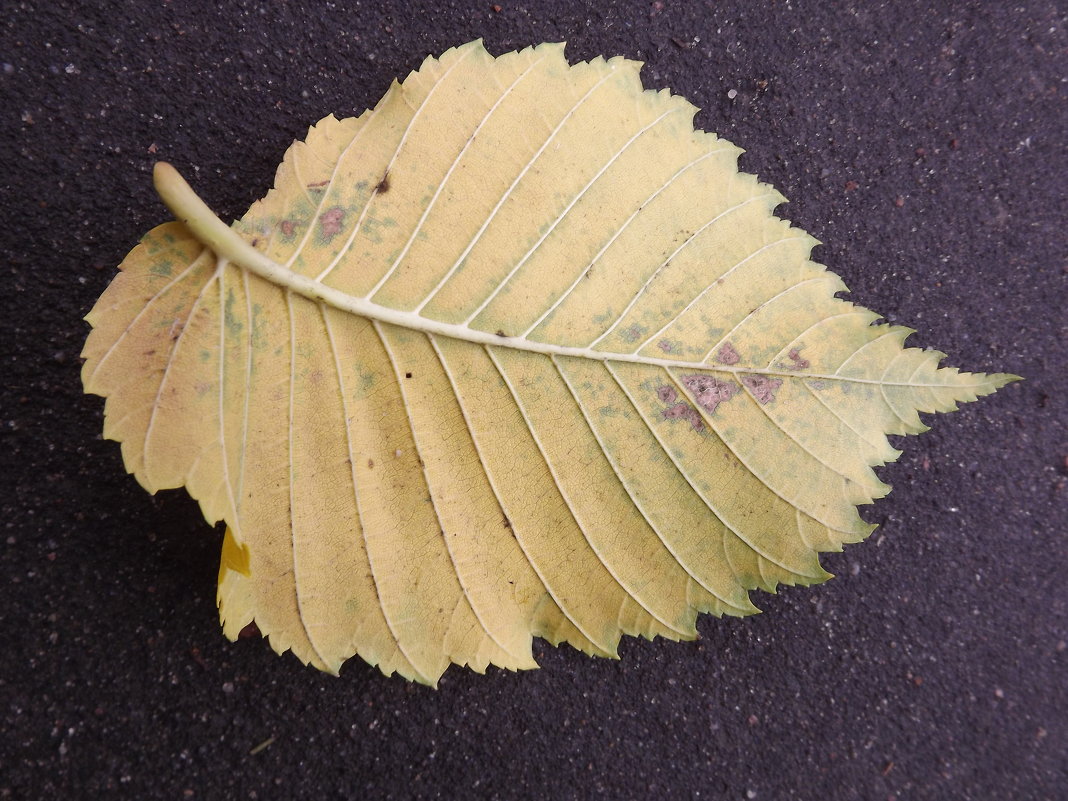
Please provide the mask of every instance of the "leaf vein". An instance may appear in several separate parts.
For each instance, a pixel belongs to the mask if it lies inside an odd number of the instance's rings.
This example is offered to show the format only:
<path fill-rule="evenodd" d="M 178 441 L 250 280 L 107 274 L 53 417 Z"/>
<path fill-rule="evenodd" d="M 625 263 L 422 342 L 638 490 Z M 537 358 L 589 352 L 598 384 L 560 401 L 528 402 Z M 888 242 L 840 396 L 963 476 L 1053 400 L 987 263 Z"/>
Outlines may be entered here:
<path fill-rule="evenodd" d="M 678 109 L 672 109 L 664 113 L 632 135 L 586 184 L 557 217 L 537 241 L 497 285 L 487 298 L 469 315 L 464 324 L 469 325 L 505 288 L 520 269 L 538 249 L 585 194 L 628 149 L 642 135 Z"/>
<path fill-rule="evenodd" d="M 531 559 L 523 543 L 523 537 L 514 518 L 506 509 L 493 472 L 490 470 L 474 428 L 471 422 L 468 410 L 447 359 L 443 355 L 434 335 L 429 333 L 428 337 L 446 376 L 457 402 L 463 420 L 480 465 L 503 516 L 507 517 L 510 522 L 517 544 L 537 578 L 563 615 L 571 619 L 563 609 L 556 602 L 555 597 Z M 521 655 L 525 659 L 527 655 Z"/>
<path fill-rule="evenodd" d="M 390 173 L 416 122 L 426 105 L 455 67 L 461 63 L 473 50 L 468 49 L 448 67 L 442 75 L 434 82 L 426 96 L 415 110 L 385 170 L 386 175 Z M 320 281 L 324 280 L 346 256 L 360 230 L 368 211 L 379 193 L 377 184 L 372 190 L 349 237 L 344 246 L 315 280 Z"/>
<path fill-rule="evenodd" d="M 398 385 L 406 414 L 405 417 L 418 458 L 424 483 L 428 493 L 440 536 L 462 596 L 456 603 L 466 603 L 473 616 L 490 640 L 505 653 L 511 653 L 497 638 L 496 634 L 487 626 L 471 598 L 469 590 L 463 579 L 447 535 L 435 491 L 426 468 L 426 460 L 422 459 L 423 452 L 418 433 L 410 412 L 411 404 L 405 387 L 406 383 L 400 372 L 398 363 L 389 344 L 388 337 L 384 335 L 379 324 L 375 322 L 374 327 L 386 351 Z M 430 335 L 426 335 L 429 341 Z"/>
<path fill-rule="evenodd" d="M 639 352 L 655 340 L 662 336 L 666 330 L 676 323 L 682 316 L 691 309 L 721 281 L 740 267 L 762 253 L 778 245 L 790 242 L 803 240 L 807 237 L 785 237 L 766 244 L 736 263 L 730 268 L 719 276 L 716 281 L 706 287 L 700 292 L 682 309 L 678 312 L 656 332 L 650 336 L 635 348 L 635 352 Z"/>
<path fill-rule="evenodd" d="M 450 177 L 484 126 L 517 85 L 545 58 L 543 57 L 530 64 L 499 96 L 480 121 L 466 141 L 438 184 L 432 197 L 403 248 L 390 267 L 365 296 L 371 299 L 393 274 L 406 256 L 432 210 Z"/>
<path fill-rule="evenodd" d="M 701 360 L 702 363 L 706 363 L 712 358 L 716 351 L 761 310 L 800 287 L 813 282 L 826 280 L 826 275 L 820 275 L 794 283 L 771 297 L 763 301 L 757 306 L 749 311 L 738 323 L 718 340 L 707 352 Z M 767 365 L 770 367 L 774 359 Z"/>
<path fill-rule="evenodd" d="M 486 219 L 455 262 L 414 311 L 418 315 L 425 306 L 432 301 L 458 269 L 473 249 L 512 193 L 534 164 L 582 104 L 602 85 L 612 76 L 613 72 L 609 72 L 592 86 L 569 110 L 522 169 L 502 196 Z"/>
<path fill-rule="evenodd" d="M 593 349 L 607 336 L 618 327 L 630 312 L 644 296 L 651 284 L 679 253 L 693 243 L 700 234 L 728 215 L 746 206 L 750 203 L 773 196 L 770 192 L 763 195 L 754 196 L 734 205 L 720 213 L 704 224 L 686 238 L 682 244 L 678 247 L 656 267 L 621 313 L 610 323 L 603 333 L 590 343 L 588 348 Z"/>
<path fill-rule="evenodd" d="M 685 172 L 711 156 L 728 151 L 728 148 L 720 148 L 707 152 L 691 161 L 676 172 L 664 183 L 643 201 L 633 213 L 619 226 L 615 230 L 591 261 L 580 271 L 574 281 L 526 331 L 521 334 L 521 338 L 525 339 L 567 299 L 581 282 L 583 278 L 597 263 L 611 246 L 648 205 L 667 189 Z"/>
<path fill-rule="evenodd" d="M 188 315 L 171 348 L 167 363 L 160 380 L 160 385 L 152 405 L 152 410 L 145 431 L 142 447 L 142 465 L 147 478 L 148 466 L 148 448 L 164 388 L 170 376 L 174 358 L 184 341 L 187 330 L 210 286 L 218 279 L 219 270 L 225 266 L 225 260 L 220 260 L 217 265 L 216 270 L 197 295 L 191 307 Z"/>
<path fill-rule="evenodd" d="M 579 410 L 586 426 L 631 504 L 665 547 L 667 547 L 662 535 L 643 509 L 640 503 L 621 476 L 618 465 L 590 420 L 588 413 L 555 357 L 549 358 Z M 624 586 L 621 580 L 617 578 L 617 582 L 622 586 L 632 598 L 654 618 L 666 627 L 683 636 L 689 636 L 688 633 L 665 620 L 632 591 Z M 602 563 L 609 567 L 602 558 Z"/>
<path fill-rule="evenodd" d="M 626 396 L 664 454 L 691 489 L 723 527 L 725 535 L 729 532 L 757 554 L 761 554 L 760 550 L 747 540 L 705 496 L 698 488 L 694 480 L 663 441 L 650 420 L 630 391 L 619 377 L 608 361 L 606 367 L 616 383 Z M 741 607 L 722 596 L 702 581 L 701 586 L 731 608 L 743 611 Z"/>
<path fill-rule="evenodd" d="M 341 165 L 351 150 L 369 128 L 379 110 L 385 106 L 395 90 L 396 85 L 392 85 L 373 110 L 368 113 L 365 121 L 339 155 L 333 166 L 333 170 L 308 222 L 300 242 L 285 264 L 285 268 L 291 268 L 296 259 L 302 254 L 312 234 L 316 221 L 319 217 L 336 179 Z M 320 281 L 325 279 L 327 271 L 322 271 L 315 280 Z"/>
<path fill-rule="evenodd" d="M 429 680 L 408 655 L 397 634 L 384 604 L 374 562 L 372 557 L 363 523 L 363 515 L 356 470 L 356 454 L 353 448 L 348 401 L 342 369 L 335 336 L 329 318 L 326 305 L 319 303 L 319 309 L 324 321 L 334 363 L 342 409 L 345 423 L 343 427 L 350 470 L 350 479 L 356 516 L 356 526 L 359 531 L 362 542 L 362 547 L 368 563 L 370 577 L 378 605 L 387 629 L 399 653 L 412 669 L 414 673 L 429 684 Z"/>
<path fill-rule="evenodd" d="M 587 534 L 578 520 L 572 507 L 560 485 L 559 479 L 555 468 L 545 455 L 544 448 L 521 401 L 510 379 L 494 354 L 492 348 L 486 348 L 487 353 L 510 392 L 515 403 L 551 477 L 569 512 L 588 545 L 611 576 L 626 594 L 626 591 L 604 563 L 600 556 L 589 542 Z M 559 605 L 561 609 L 570 618 L 578 630 L 591 641 L 607 653 L 614 653 L 616 649 L 598 641 L 575 619 L 569 615 L 563 605 Z"/>
<path fill-rule="evenodd" d="M 723 436 L 720 429 L 716 427 L 712 421 L 713 415 L 708 414 L 698 403 L 693 405 L 707 426 L 715 432 L 717 437 L 746 470 L 752 475 L 771 492 L 793 508 L 797 508 L 797 504 L 785 498 L 770 486 L 764 477 L 757 473 L 742 457 L 739 453 Z M 726 526 L 758 555 L 781 568 L 796 575 L 814 577 L 790 567 L 768 553 L 744 536 L 733 526 L 713 507 L 704 494 L 699 492 L 699 494 L 713 512 Z M 689 392 L 670 368 L 667 373 L 683 397 L 691 397 Z M 665 448 L 670 457 L 674 461 L 673 455 Z"/>
<path fill-rule="evenodd" d="M 292 303 L 293 295 L 288 291 L 284 294 L 289 323 L 289 351 L 290 370 L 287 428 L 288 463 L 288 521 L 291 549 L 291 559 L 293 566 L 293 587 L 296 610 L 301 627 L 315 656 L 326 666 L 331 662 L 323 656 L 315 640 L 305 617 L 300 586 L 301 582 L 300 577 L 294 507 L 294 453 L 295 379 L 296 357 L 295 315 Z"/>
<path fill-rule="evenodd" d="M 170 281 L 146 302 L 144 307 L 138 312 L 98 361 L 89 378 L 90 382 L 94 379 L 102 366 L 129 334 L 140 320 L 144 317 L 160 298 L 172 288 L 183 281 L 198 264 L 205 255 L 216 256 L 211 250 L 204 247 L 179 275 Z"/>

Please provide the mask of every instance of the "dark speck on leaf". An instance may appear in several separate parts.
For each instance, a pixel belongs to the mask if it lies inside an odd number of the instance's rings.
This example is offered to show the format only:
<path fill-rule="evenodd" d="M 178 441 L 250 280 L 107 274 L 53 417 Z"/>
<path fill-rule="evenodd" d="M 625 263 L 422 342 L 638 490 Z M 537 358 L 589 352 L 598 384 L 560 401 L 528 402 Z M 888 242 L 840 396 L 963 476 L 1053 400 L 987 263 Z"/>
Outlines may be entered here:
<path fill-rule="evenodd" d="M 410 372 L 406 372 L 405 374 L 405 378 L 412 378 L 412 375 L 414 375 Z"/>
<path fill-rule="evenodd" d="M 387 172 L 383 176 L 381 180 L 376 187 L 376 194 L 386 194 L 390 189 L 389 173 Z"/>
<path fill-rule="evenodd" d="M 507 337 L 507 335 L 503 330 L 499 329 L 494 333 L 499 337 Z"/>

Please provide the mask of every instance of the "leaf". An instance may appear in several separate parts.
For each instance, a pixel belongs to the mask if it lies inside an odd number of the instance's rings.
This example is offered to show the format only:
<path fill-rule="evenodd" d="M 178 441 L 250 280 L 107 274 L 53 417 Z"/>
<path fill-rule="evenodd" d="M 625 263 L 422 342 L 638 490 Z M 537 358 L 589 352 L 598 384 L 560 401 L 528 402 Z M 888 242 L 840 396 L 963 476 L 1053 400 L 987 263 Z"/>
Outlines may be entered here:
<path fill-rule="evenodd" d="M 156 165 L 156 187 L 180 221 L 154 228 L 131 253 L 91 313 L 83 377 L 86 391 L 106 396 L 105 436 L 120 441 L 126 466 L 149 492 L 185 485 L 209 522 L 226 521 L 217 597 L 228 638 L 255 620 L 275 648 L 332 673 L 354 652 L 382 670 L 433 685 L 449 664 L 532 669 L 531 636 L 613 657 L 621 634 L 693 639 L 697 613 L 752 614 L 748 589 L 824 581 L 817 554 L 863 539 L 871 530 L 855 509 L 889 491 L 871 469 L 899 456 L 885 435 L 924 431 L 918 412 L 949 411 L 1016 378 L 939 369 L 942 353 L 903 347 L 910 329 L 874 323 L 879 315 L 835 297 L 845 285 L 808 257 L 815 240 L 771 214 L 783 197 L 736 168 L 737 147 L 692 127 L 693 106 L 667 92 L 642 91 L 638 63 L 617 58 L 569 66 L 558 43 L 493 58 L 476 41 L 428 60 L 359 119 L 325 118 L 287 152 L 271 192 L 230 229 L 217 220 L 169 165 Z"/>

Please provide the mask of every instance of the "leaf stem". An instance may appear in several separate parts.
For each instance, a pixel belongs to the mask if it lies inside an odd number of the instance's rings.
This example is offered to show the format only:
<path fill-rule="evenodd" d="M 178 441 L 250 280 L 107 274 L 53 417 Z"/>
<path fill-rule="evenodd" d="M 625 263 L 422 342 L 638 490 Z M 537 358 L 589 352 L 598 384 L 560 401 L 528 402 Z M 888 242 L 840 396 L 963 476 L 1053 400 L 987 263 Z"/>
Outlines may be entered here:
<path fill-rule="evenodd" d="M 225 259 L 238 265 L 247 267 L 258 273 L 279 266 L 255 249 L 230 227 L 221 221 L 195 192 L 175 168 L 168 163 L 160 161 L 155 164 L 153 175 L 154 185 L 161 199 L 179 221 L 186 225 L 200 242 Z"/>
<path fill-rule="evenodd" d="M 916 384 L 909 382 L 893 382 L 832 374 L 822 374 L 765 368 L 727 366 L 596 350 L 592 347 L 573 347 L 530 340 L 523 336 L 507 336 L 431 319 L 413 311 L 403 311 L 380 305 L 364 297 L 356 297 L 286 268 L 254 248 L 233 229 L 222 222 L 200 198 L 172 165 L 159 161 L 154 167 L 154 184 L 161 198 L 178 220 L 186 225 L 199 241 L 223 259 L 245 269 L 274 284 L 313 300 L 353 314 L 432 335 L 438 335 L 491 347 L 497 346 L 549 355 L 590 359 L 605 362 L 634 363 L 665 368 L 676 368 L 726 374 L 759 374 L 806 380 L 825 380 L 877 385 L 942 388 L 975 388 L 988 392 L 1017 377 L 1000 375 L 976 375 L 977 383 L 962 384 L 953 382 Z"/>

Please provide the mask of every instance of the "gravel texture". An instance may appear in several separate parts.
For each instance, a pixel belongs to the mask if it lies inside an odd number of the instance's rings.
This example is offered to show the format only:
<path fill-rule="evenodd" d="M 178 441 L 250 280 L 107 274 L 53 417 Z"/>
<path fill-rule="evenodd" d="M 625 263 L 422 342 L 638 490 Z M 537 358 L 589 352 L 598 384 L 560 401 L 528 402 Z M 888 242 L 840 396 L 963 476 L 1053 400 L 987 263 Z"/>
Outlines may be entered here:
<path fill-rule="evenodd" d="M 12 2 L 0 13 L 0 188 L 2 512 L 6 542 L 0 545 L 0 798 L 358 798 L 1063 799 L 1068 778 L 1066 392 L 1068 41 L 1064 4 L 1051 0 L 940 2 L 460 2 Z M 384 677 L 357 660 L 332 679 L 275 654 L 256 636 L 231 645 L 219 633 L 213 597 L 220 539 L 182 492 L 150 497 L 124 472 L 117 444 L 100 439 L 103 401 L 80 393 L 79 352 L 88 328 L 81 319 L 142 233 L 168 217 L 151 190 L 150 169 L 157 158 L 173 161 L 224 219 L 237 217 L 268 188 L 286 146 L 326 113 L 357 114 L 428 55 L 480 36 L 495 54 L 546 40 L 568 40 L 571 60 L 618 54 L 644 60 L 647 87 L 670 87 L 702 108 L 696 122 L 748 149 L 740 162 L 793 200 L 781 213 L 822 240 L 816 256 L 846 279 L 854 300 L 921 331 L 912 342 L 946 351 L 963 369 L 1017 372 L 1028 379 L 934 422 L 933 432 L 906 441 L 901 461 L 880 471 L 895 491 L 863 513 L 881 526 L 867 542 L 824 559 L 835 581 L 755 599 L 767 614 L 744 620 L 703 619 L 697 645 L 626 640 L 617 663 L 538 643 L 539 672 L 480 676 L 453 667 L 435 691 Z"/>

